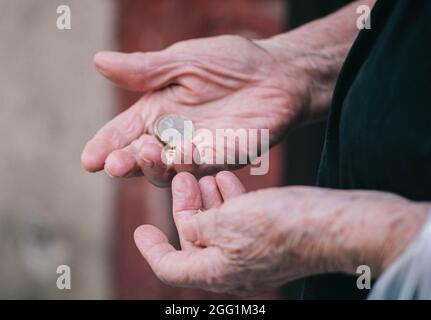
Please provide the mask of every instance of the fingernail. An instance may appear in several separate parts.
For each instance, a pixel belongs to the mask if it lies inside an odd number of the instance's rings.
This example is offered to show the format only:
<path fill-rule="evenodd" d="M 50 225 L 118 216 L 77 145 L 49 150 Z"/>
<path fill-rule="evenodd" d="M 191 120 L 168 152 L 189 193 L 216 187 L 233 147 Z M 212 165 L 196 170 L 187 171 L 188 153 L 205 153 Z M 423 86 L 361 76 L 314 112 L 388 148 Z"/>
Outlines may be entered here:
<path fill-rule="evenodd" d="M 114 178 L 114 176 L 108 171 L 106 167 L 105 166 L 104 170 L 107 175 L 111 178 Z"/>
<path fill-rule="evenodd" d="M 154 162 L 150 160 L 143 158 L 144 165 L 149 168 L 153 168 L 154 166 Z"/>

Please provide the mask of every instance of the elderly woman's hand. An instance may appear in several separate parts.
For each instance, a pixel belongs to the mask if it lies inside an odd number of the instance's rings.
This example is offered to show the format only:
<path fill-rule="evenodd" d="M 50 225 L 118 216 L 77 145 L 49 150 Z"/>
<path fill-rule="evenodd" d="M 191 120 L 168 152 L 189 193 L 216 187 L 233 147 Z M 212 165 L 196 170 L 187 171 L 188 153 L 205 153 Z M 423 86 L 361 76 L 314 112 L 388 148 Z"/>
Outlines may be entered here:
<path fill-rule="evenodd" d="M 402 198 L 381 192 L 340 191 L 303 187 L 290 187 L 264 190 L 244 194 L 244 187 L 232 173 L 222 172 L 215 177 L 205 177 L 198 183 L 190 173 L 180 173 L 174 178 L 172 187 L 174 216 L 181 242 L 181 250 L 174 250 L 160 230 L 150 225 L 140 226 L 135 233 L 136 244 L 158 277 L 163 281 L 171 285 L 202 288 L 207 290 L 244 295 L 253 295 L 298 278 L 315 274 L 331 272 L 355 273 L 357 266 L 365 264 L 370 267 L 373 276 L 378 276 L 405 248 L 419 229 L 426 215 L 427 206 L 410 202 Z"/>
<path fill-rule="evenodd" d="M 278 55 L 266 48 L 266 43 L 261 42 L 257 43 L 239 36 L 222 36 L 210 38 L 189 40 L 177 43 L 163 51 L 127 54 L 108 52 L 101 52 L 95 56 L 95 65 L 102 74 L 120 86 L 129 90 L 142 92 L 143 96 L 135 104 L 108 123 L 88 142 L 82 154 L 82 165 L 89 171 L 96 171 L 104 169 L 113 177 L 129 177 L 143 174 L 154 184 L 167 187 L 177 170 L 169 168 L 162 162 L 162 144 L 154 137 L 153 126 L 158 117 L 164 114 L 174 113 L 184 116 L 193 121 L 195 127 L 207 129 L 214 133 L 218 129 L 269 129 L 269 146 L 273 145 L 281 139 L 288 128 L 301 120 L 310 104 L 309 85 L 316 82 L 307 71 L 306 65 L 311 64 L 300 52 L 293 52 L 283 64 L 278 60 Z M 194 167 L 196 176 L 207 175 L 226 168 L 225 163 Z M 268 46 L 273 52 L 281 50 Z"/>

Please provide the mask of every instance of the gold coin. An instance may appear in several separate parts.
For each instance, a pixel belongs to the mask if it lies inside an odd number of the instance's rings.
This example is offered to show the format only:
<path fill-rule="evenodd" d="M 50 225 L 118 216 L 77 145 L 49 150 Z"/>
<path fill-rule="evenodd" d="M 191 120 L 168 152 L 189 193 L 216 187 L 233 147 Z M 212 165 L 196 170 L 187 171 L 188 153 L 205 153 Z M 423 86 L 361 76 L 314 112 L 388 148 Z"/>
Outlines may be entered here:
<path fill-rule="evenodd" d="M 169 129 L 175 131 L 170 131 L 170 133 L 178 133 L 177 137 L 180 138 L 184 137 L 186 133 L 185 131 L 187 127 L 185 123 L 189 121 L 191 124 L 191 129 L 193 132 L 193 126 L 192 121 L 180 115 L 176 114 L 167 114 L 158 118 L 155 123 L 153 131 L 158 140 L 165 145 L 169 145 L 171 148 L 175 148 L 179 142 L 171 136 L 166 135 L 162 134 Z"/>

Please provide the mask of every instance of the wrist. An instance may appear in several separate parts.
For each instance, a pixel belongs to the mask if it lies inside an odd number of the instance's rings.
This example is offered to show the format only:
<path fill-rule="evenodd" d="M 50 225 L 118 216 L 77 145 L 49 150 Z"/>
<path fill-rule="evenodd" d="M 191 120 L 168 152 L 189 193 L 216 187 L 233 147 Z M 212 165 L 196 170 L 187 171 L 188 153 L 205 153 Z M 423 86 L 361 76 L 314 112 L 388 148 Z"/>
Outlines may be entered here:
<path fill-rule="evenodd" d="M 379 275 L 385 271 L 397 258 L 401 256 L 414 241 L 422 229 L 427 220 L 431 211 L 431 206 L 427 204 L 411 202 L 405 213 L 404 222 L 399 223 L 398 227 L 392 228 L 388 233 L 388 240 L 382 251 L 382 255 L 377 255 L 376 259 L 379 266 Z"/>
<path fill-rule="evenodd" d="M 363 0 L 355 2 L 328 16 L 311 22 L 284 34 L 278 35 L 268 39 L 255 41 L 255 43 L 263 47 L 279 61 L 280 69 L 284 69 L 287 79 L 291 76 L 292 67 L 301 71 L 292 73 L 296 76 L 299 72 L 300 76 L 292 80 L 304 83 L 302 95 L 304 97 L 303 116 L 302 122 L 323 118 L 327 115 L 338 75 L 349 51 L 359 31 L 355 23 L 357 19 L 356 6 L 363 4 L 372 6 L 376 0 Z"/>
<path fill-rule="evenodd" d="M 299 111 L 293 126 L 306 122 L 311 117 L 310 113 L 311 99 L 311 84 L 313 80 L 309 71 L 308 63 L 304 57 L 303 51 L 299 49 L 293 49 L 293 45 L 283 45 L 278 41 L 277 37 L 259 40 L 254 40 L 253 42 L 268 53 L 274 60 L 276 66 L 275 69 L 281 75 L 280 78 L 286 93 L 289 97 L 293 99 Z M 289 35 L 283 35 L 284 39 Z"/>
<path fill-rule="evenodd" d="M 316 37 L 305 30 L 294 30 L 284 35 L 262 40 L 253 41 L 259 46 L 267 51 L 274 59 L 283 75 L 287 94 L 294 94 L 299 102 L 301 111 L 296 122 L 299 124 L 322 119 L 326 117 L 328 113 L 337 77 L 349 49 L 352 43 L 337 44 L 333 46 L 329 45 L 325 46 L 312 40 Z"/>
<path fill-rule="evenodd" d="M 345 231 L 339 239 L 338 245 L 343 249 L 339 252 L 334 248 L 333 252 L 337 252 L 337 256 L 333 259 L 339 263 L 335 265 L 333 272 L 343 272 L 351 274 L 356 274 L 357 267 L 361 265 L 366 265 L 370 267 L 373 277 L 378 277 L 393 262 L 400 256 L 413 240 L 420 230 L 426 219 L 430 207 L 423 204 L 411 202 L 401 198 L 388 195 L 384 195 L 381 202 L 365 200 L 360 203 L 353 204 L 353 207 L 345 217 L 347 225 Z"/>

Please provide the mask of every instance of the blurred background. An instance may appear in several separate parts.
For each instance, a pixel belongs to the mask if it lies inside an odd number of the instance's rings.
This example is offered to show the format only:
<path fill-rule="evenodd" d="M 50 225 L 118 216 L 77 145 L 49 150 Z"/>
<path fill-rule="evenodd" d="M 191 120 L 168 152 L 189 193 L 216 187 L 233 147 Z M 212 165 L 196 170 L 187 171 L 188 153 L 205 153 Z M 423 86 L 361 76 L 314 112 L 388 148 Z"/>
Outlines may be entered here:
<path fill-rule="evenodd" d="M 178 243 L 171 215 L 169 190 L 161 190 L 149 185 L 144 178 L 128 180 L 112 180 L 103 173 L 87 174 L 80 166 L 80 153 L 86 141 L 109 119 L 132 104 L 139 96 L 113 87 L 93 70 L 92 57 L 98 50 L 117 50 L 127 52 L 161 49 L 179 40 L 223 34 L 238 34 L 252 38 L 270 37 L 332 11 L 348 1 L 341 0 L 80 0 L 0 0 L 0 133 L 3 138 L 0 153 L 0 299 L 192 299 L 235 298 L 196 290 L 173 288 L 160 284 L 134 246 L 133 235 L 134 228 L 143 223 L 155 224 L 168 234 L 173 243 Z M 271 152 L 270 174 L 263 176 L 250 176 L 247 169 L 237 172 L 249 190 L 289 184 L 314 184 L 325 124 L 321 123 L 295 130 L 288 139 Z M 301 280 L 258 298 L 301 298 Z M 71 290 L 59 290 L 56 285 L 58 265 L 69 265 L 71 270 Z M 71 30 L 58 30 L 56 25 L 59 5 L 68 5 L 71 10 Z"/>

